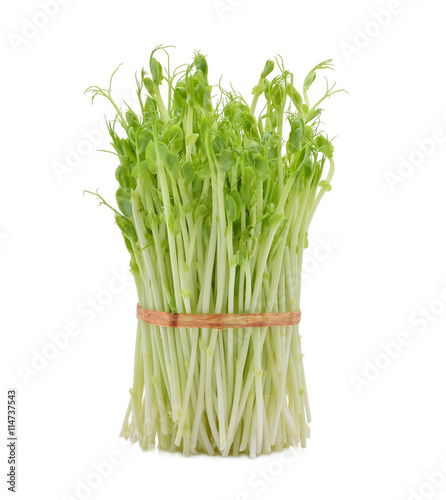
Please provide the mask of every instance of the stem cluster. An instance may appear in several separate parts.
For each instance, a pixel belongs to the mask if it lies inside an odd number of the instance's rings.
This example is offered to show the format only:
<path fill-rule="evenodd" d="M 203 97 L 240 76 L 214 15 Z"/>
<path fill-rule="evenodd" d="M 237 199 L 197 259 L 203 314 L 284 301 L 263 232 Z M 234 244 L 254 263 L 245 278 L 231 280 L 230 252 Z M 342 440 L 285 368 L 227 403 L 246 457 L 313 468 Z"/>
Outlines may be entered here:
<path fill-rule="evenodd" d="M 134 276 L 140 305 L 146 309 L 191 314 L 263 312 L 283 312 L 300 309 L 302 259 L 309 225 L 323 194 L 329 189 L 334 168 L 332 143 L 320 131 L 320 103 L 335 92 L 331 86 L 313 108 L 309 105 L 307 92 L 319 69 L 332 68 L 329 60 L 315 67 L 304 80 L 303 96 L 294 88 L 293 75 L 284 69 L 281 59 L 276 59 L 279 75 L 269 80 L 275 63 L 268 60 L 253 93 L 253 101 L 249 106 L 240 94 L 217 87 L 219 98 L 213 96 L 205 57 L 197 52 L 191 65 L 180 66 L 172 73 L 163 69 L 154 55 L 167 49 L 159 46 L 150 56 L 150 74 L 143 69 L 136 85 L 140 112 L 128 108 L 124 112 L 113 102 L 110 89 L 91 87 L 86 91 L 109 98 L 117 111 L 117 118 L 108 124 L 114 150 L 118 159 L 115 219 L 130 254 L 130 266 Z M 252 457 L 289 446 L 307 445 L 310 416 L 298 326 L 218 330 L 157 327 L 138 321 L 133 383 L 121 435 L 146 449 L 157 444 L 168 451 L 181 450 L 184 455 L 200 452 L 223 455 L 247 453 Z M 164 100 L 160 88 L 164 81 L 167 85 Z M 117 126 L 125 132 L 119 137 Z"/>

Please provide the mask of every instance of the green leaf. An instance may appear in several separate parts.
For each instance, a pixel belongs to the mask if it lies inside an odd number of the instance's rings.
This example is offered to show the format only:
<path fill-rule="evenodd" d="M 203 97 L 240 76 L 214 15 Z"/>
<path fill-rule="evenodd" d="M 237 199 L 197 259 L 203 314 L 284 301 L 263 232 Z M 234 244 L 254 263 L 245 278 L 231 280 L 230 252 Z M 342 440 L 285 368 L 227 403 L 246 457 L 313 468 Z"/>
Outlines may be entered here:
<path fill-rule="evenodd" d="M 125 113 L 127 123 L 128 123 L 131 128 L 136 129 L 139 127 L 139 122 L 138 118 L 133 111 L 129 110 Z"/>
<path fill-rule="evenodd" d="M 239 253 L 237 252 L 236 254 L 232 255 L 232 256 L 229 263 L 231 268 L 233 268 L 237 266 L 239 262 Z"/>
<path fill-rule="evenodd" d="M 164 162 L 165 164 L 167 161 L 167 159 L 169 151 L 167 144 L 166 144 L 163 142 L 159 142 L 158 145 L 159 156 L 159 160 Z"/>
<path fill-rule="evenodd" d="M 192 162 L 188 161 L 186 161 L 183 165 L 181 169 L 182 176 L 184 180 L 186 186 L 188 186 L 193 180 L 195 176 L 195 171 Z"/>
<path fill-rule="evenodd" d="M 264 148 L 262 144 L 256 142 L 249 145 L 246 150 L 246 156 L 247 160 L 250 165 L 254 165 L 254 157 L 257 155 L 263 155 L 264 153 Z"/>
<path fill-rule="evenodd" d="M 211 232 L 211 228 L 209 224 L 203 224 L 202 230 L 202 234 L 203 242 L 207 247 L 209 244 L 210 236 Z"/>
<path fill-rule="evenodd" d="M 207 86 L 205 82 L 201 81 L 199 81 L 194 90 L 194 101 L 199 107 L 203 107 L 204 105 L 204 96 L 206 89 Z"/>
<path fill-rule="evenodd" d="M 208 162 L 206 162 L 202 164 L 200 169 L 196 171 L 198 178 L 203 181 L 210 176 L 210 166 Z"/>
<path fill-rule="evenodd" d="M 310 177 L 312 173 L 313 167 L 313 162 L 311 157 L 310 155 L 306 157 L 302 165 L 302 167 L 304 170 L 306 177 Z"/>
<path fill-rule="evenodd" d="M 142 172 L 149 169 L 147 162 L 148 161 L 143 161 L 134 167 L 131 174 L 134 178 L 138 179 Z"/>
<path fill-rule="evenodd" d="M 285 90 L 283 86 L 278 84 L 274 85 L 272 91 L 273 101 L 276 106 L 276 107 L 280 107 L 285 97 Z"/>
<path fill-rule="evenodd" d="M 246 168 L 245 167 L 243 180 L 245 180 L 249 187 L 252 187 L 256 178 L 256 176 L 252 168 Z"/>
<path fill-rule="evenodd" d="M 260 178 L 263 181 L 267 179 L 269 175 L 270 171 L 267 161 L 264 157 L 257 153 L 254 157 L 254 165 L 256 173 Z"/>
<path fill-rule="evenodd" d="M 221 135 L 217 135 L 214 140 L 213 143 L 214 152 L 218 155 L 220 153 L 226 148 L 226 143 L 224 139 Z"/>
<path fill-rule="evenodd" d="M 234 153 L 230 150 L 226 149 L 221 152 L 221 155 L 219 160 L 220 166 L 223 172 L 225 173 L 227 172 L 235 165 L 236 161 Z"/>
<path fill-rule="evenodd" d="M 203 136 L 204 138 L 207 128 L 208 128 L 210 124 L 210 120 L 208 116 L 206 115 L 205 115 L 201 118 L 200 123 L 200 129 Z"/>
<path fill-rule="evenodd" d="M 154 92 L 154 84 L 152 80 L 150 78 L 146 77 L 145 79 L 144 77 L 143 83 L 146 89 L 149 93 L 149 94 L 153 94 Z"/>
<path fill-rule="evenodd" d="M 116 194 L 116 200 L 119 208 L 124 216 L 131 218 L 133 217 L 132 206 L 129 196 L 125 190 L 120 187 L 117 191 Z"/>
<path fill-rule="evenodd" d="M 274 62 L 271 60 L 267 60 L 267 61 L 263 70 L 261 74 L 261 78 L 264 79 L 274 70 Z"/>
<path fill-rule="evenodd" d="M 133 249 L 130 241 L 128 237 L 123 233 L 123 238 L 127 249 L 129 252 L 129 253 L 133 254 Z"/>
<path fill-rule="evenodd" d="M 204 78 L 207 78 L 208 72 L 208 67 L 207 62 L 205 56 L 200 53 L 197 53 L 194 59 L 194 63 L 198 71 L 199 70 L 203 74 Z"/>
<path fill-rule="evenodd" d="M 133 187 L 134 185 L 134 180 L 131 178 L 130 169 L 121 165 L 116 168 L 115 175 L 116 179 L 120 185 L 123 189 L 127 189 Z"/>
<path fill-rule="evenodd" d="M 144 220 L 145 225 L 149 230 L 153 227 L 158 227 L 160 224 L 160 219 L 158 215 L 154 212 L 148 213 Z"/>
<path fill-rule="evenodd" d="M 133 223 L 124 217 L 118 214 L 115 218 L 117 224 L 120 229 L 125 236 L 130 240 L 137 242 L 138 240 L 135 228 L 134 229 Z M 131 250 L 131 246 L 129 250 L 130 252 Z"/>
<path fill-rule="evenodd" d="M 134 149 L 133 146 L 128 139 L 124 139 L 122 142 L 122 143 L 124 146 L 125 152 L 130 159 L 131 161 L 136 162 L 136 154 Z"/>
<path fill-rule="evenodd" d="M 236 204 L 234 200 L 231 196 L 226 196 L 225 199 L 225 208 L 228 221 L 232 221 L 236 220 L 237 216 L 237 208 Z"/>
<path fill-rule="evenodd" d="M 245 132 L 250 139 L 256 141 L 260 140 L 256 119 L 248 112 L 243 112 L 241 119 L 242 123 L 242 127 Z"/>
<path fill-rule="evenodd" d="M 174 178 L 178 178 L 180 174 L 179 160 L 177 155 L 169 151 L 166 156 L 166 161 L 165 161 L 167 169 Z"/>
<path fill-rule="evenodd" d="M 302 149 L 301 150 L 297 156 L 291 167 L 293 171 L 296 171 L 300 169 L 308 153 L 308 148 L 306 147 Z"/>
<path fill-rule="evenodd" d="M 245 244 L 253 238 L 253 233 L 252 228 L 248 228 L 240 234 L 240 242 L 243 244 Z"/>
<path fill-rule="evenodd" d="M 320 108 L 316 108 L 311 114 L 306 117 L 306 122 L 308 123 L 310 122 L 320 115 L 322 111 Z"/>
<path fill-rule="evenodd" d="M 149 169 L 151 173 L 156 173 L 158 169 L 157 162 L 157 157 L 155 145 L 153 141 L 150 141 L 146 149 L 145 156 L 146 161 L 148 165 Z"/>
<path fill-rule="evenodd" d="M 202 204 L 199 204 L 195 210 L 193 216 L 194 220 L 197 221 L 198 221 L 205 217 L 209 211 L 209 209 L 206 205 Z"/>
<path fill-rule="evenodd" d="M 262 85 L 256 85 L 252 90 L 252 94 L 255 95 L 261 95 L 264 89 L 263 83 Z"/>
<path fill-rule="evenodd" d="M 307 90 L 308 90 L 311 85 L 314 81 L 316 77 L 316 73 L 317 72 L 313 71 L 309 73 L 305 79 L 304 84 L 304 89 Z"/>
<path fill-rule="evenodd" d="M 293 130 L 290 133 L 287 145 L 290 153 L 296 153 L 301 150 L 301 145 L 303 132 L 303 128 L 302 127 L 298 127 Z"/>
<path fill-rule="evenodd" d="M 299 92 L 294 88 L 293 88 L 290 96 L 294 105 L 297 109 L 300 109 L 302 106 L 303 101 L 301 96 Z"/>
<path fill-rule="evenodd" d="M 168 129 L 166 135 L 167 143 L 171 151 L 175 153 L 179 153 L 183 147 L 183 140 L 184 138 L 182 129 L 178 126 L 174 125 Z"/>
<path fill-rule="evenodd" d="M 272 134 L 269 138 L 268 141 L 271 146 L 280 146 L 282 142 L 282 137 L 278 134 L 274 133 L 276 134 Z"/>
<path fill-rule="evenodd" d="M 319 135 L 314 139 L 314 144 L 318 151 L 319 151 L 329 158 L 333 157 L 333 150 L 334 150 L 333 146 L 329 140 L 325 137 L 323 135 Z"/>
<path fill-rule="evenodd" d="M 173 235 L 177 235 L 180 231 L 181 230 L 180 219 L 180 214 L 179 210 L 177 206 L 175 206 L 170 216 L 168 224 L 169 228 Z"/>
<path fill-rule="evenodd" d="M 231 196 L 233 199 L 236 206 L 236 211 L 237 209 L 236 216 L 236 220 L 239 216 L 241 211 L 241 207 L 242 203 L 241 197 L 239 192 L 234 190 L 234 191 L 231 192 Z"/>
<path fill-rule="evenodd" d="M 193 199 L 197 199 L 201 196 L 203 184 L 201 180 L 198 175 L 195 175 L 192 182 L 192 189 Z"/>
<path fill-rule="evenodd" d="M 210 85 L 204 89 L 203 102 L 203 109 L 208 113 L 212 111 L 212 97 L 211 95 L 213 87 Z"/>
<path fill-rule="evenodd" d="M 199 136 L 195 133 L 193 133 L 188 136 L 186 140 L 187 145 L 194 145 L 197 140 Z"/>
<path fill-rule="evenodd" d="M 137 154 L 139 158 L 145 158 L 145 153 L 148 143 L 153 140 L 153 134 L 148 130 L 141 130 L 137 133 L 136 140 L 136 148 Z"/>
<path fill-rule="evenodd" d="M 286 219 L 282 214 L 273 214 L 273 215 L 269 217 L 268 222 L 271 227 L 278 226 Z"/>
<path fill-rule="evenodd" d="M 163 78 L 162 69 L 161 65 L 153 56 L 150 62 L 150 67 L 153 80 L 153 83 L 157 86 L 159 86 Z"/>
<path fill-rule="evenodd" d="M 248 206 L 249 204 L 251 195 L 250 194 L 250 188 L 248 183 L 244 180 L 242 180 L 241 187 L 241 200 L 243 204 L 243 205 Z"/>

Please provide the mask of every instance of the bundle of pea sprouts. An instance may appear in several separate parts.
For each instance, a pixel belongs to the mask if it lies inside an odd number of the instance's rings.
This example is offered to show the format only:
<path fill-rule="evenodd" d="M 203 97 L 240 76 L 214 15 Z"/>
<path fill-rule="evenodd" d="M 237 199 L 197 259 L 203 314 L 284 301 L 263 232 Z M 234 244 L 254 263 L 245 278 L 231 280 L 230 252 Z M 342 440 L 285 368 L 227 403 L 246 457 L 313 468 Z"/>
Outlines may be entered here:
<path fill-rule="evenodd" d="M 191 64 L 165 70 L 154 56 L 160 53 L 169 61 L 166 47 L 157 47 L 150 56 L 150 73 L 143 69 L 136 81 L 137 110 L 127 105 L 124 110 L 113 101 L 110 88 L 89 87 L 88 92 L 108 98 L 118 114 L 107 124 L 119 165 L 115 175 L 119 184 L 114 215 L 130 255 L 130 267 L 135 279 L 140 306 L 150 310 L 189 314 L 275 313 L 300 310 L 302 262 L 308 228 L 323 194 L 329 190 L 334 169 L 332 144 L 320 129 L 321 103 L 337 91 L 327 85 L 325 94 L 312 106 L 307 94 L 319 70 L 333 69 L 330 59 L 314 67 L 304 79 L 302 94 L 295 89 L 292 73 L 286 70 L 280 57 L 267 61 L 249 104 L 238 92 L 209 84 L 207 59 L 197 51 Z M 154 326 L 138 319 L 133 384 L 121 435 L 145 450 L 156 445 L 165 450 L 180 451 L 186 456 L 196 453 L 255 456 L 291 446 L 305 446 L 309 433 L 310 412 L 303 366 L 299 325 L 221 330 Z M 277 66 L 279 75 L 268 78 Z"/>

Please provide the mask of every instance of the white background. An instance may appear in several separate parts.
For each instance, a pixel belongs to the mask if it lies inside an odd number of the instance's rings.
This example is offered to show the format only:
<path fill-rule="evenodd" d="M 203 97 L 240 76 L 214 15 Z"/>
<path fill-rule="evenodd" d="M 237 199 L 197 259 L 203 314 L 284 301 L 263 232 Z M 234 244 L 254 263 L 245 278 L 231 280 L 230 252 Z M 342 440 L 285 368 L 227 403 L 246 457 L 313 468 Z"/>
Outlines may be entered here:
<path fill-rule="evenodd" d="M 3 2 L 1 9 L 1 162 L 0 205 L 1 402 L 0 423 L 2 476 L 0 488 L 6 493 L 6 388 L 18 389 L 18 499 L 72 499 L 171 498 L 237 500 L 285 498 L 354 500 L 444 498 L 446 490 L 444 475 L 425 476 L 446 468 L 445 339 L 446 263 L 445 215 L 446 211 L 446 94 L 444 7 L 442 1 L 315 0 L 311 2 L 235 0 L 158 1 L 63 0 L 48 18 L 38 0 Z M 127 254 L 110 212 L 82 190 L 96 190 L 113 201 L 115 157 L 95 150 L 108 147 L 106 135 L 98 130 L 110 108 L 99 98 L 93 107 L 82 91 L 91 84 L 105 85 L 117 64 L 124 62 L 115 79 L 116 96 L 127 96 L 134 88 L 134 72 L 147 65 L 150 52 L 158 43 L 173 44 L 172 64 L 190 62 L 195 48 L 207 55 L 211 81 L 229 83 L 249 97 L 267 58 L 280 54 L 299 82 L 316 63 L 333 57 L 337 72 L 326 75 L 350 93 L 334 95 L 325 105 L 325 129 L 335 140 L 336 172 L 332 190 L 321 204 L 311 229 L 303 294 L 303 344 L 313 418 L 308 449 L 260 458 L 189 458 L 156 451 L 145 453 L 118 438 L 132 376 L 136 293 L 129 277 L 102 311 L 83 317 L 89 297 L 105 296 L 113 276 L 127 270 Z M 61 332 L 71 323 L 77 324 L 77 334 L 56 354 L 50 336 Z M 87 490 L 79 484 L 94 484 L 95 462 L 114 461 L 112 473 Z M 81 151 L 76 166 L 58 178 L 54 169 L 74 150 Z M 385 351 L 393 348 L 393 360 Z M 42 362 L 42 354 L 54 357 Z"/>

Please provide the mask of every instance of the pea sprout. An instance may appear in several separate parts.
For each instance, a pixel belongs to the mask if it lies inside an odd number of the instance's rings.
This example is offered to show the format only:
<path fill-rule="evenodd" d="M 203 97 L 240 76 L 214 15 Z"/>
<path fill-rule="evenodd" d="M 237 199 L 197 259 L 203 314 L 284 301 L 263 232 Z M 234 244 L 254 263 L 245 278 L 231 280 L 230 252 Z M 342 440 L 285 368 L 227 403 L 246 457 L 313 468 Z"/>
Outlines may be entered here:
<path fill-rule="evenodd" d="M 329 190 L 334 170 L 333 145 L 321 128 L 321 103 L 338 91 L 328 85 L 324 95 L 311 107 L 308 95 L 319 71 L 333 69 L 331 59 L 314 67 L 304 79 L 302 94 L 295 88 L 293 74 L 287 71 L 280 56 L 267 61 L 253 90 L 250 104 L 236 91 L 209 84 L 207 58 L 197 51 L 192 62 L 170 71 L 168 47 L 157 46 L 149 58 L 149 71 L 143 69 L 136 81 L 139 110 L 121 109 L 112 98 L 111 88 L 89 87 L 86 92 L 107 98 L 116 109 L 116 117 L 108 123 L 111 143 L 119 163 L 115 175 L 118 185 L 115 210 L 97 193 L 101 203 L 111 207 L 130 256 L 130 267 L 135 280 L 140 305 L 147 309 L 187 314 L 281 312 L 300 310 L 302 261 L 311 220 L 323 195 Z M 138 320 L 133 381 L 121 435 L 145 450 L 155 446 L 187 455 L 199 453 L 230 455 L 245 453 L 252 457 L 291 446 L 306 446 L 311 419 L 303 363 L 299 326 L 250 328 L 221 330 L 174 328 L 150 325 Z M 164 69 L 156 57 L 167 57 L 168 68 Z M 272 77 L 275 67 L 280 73 Z"/>

